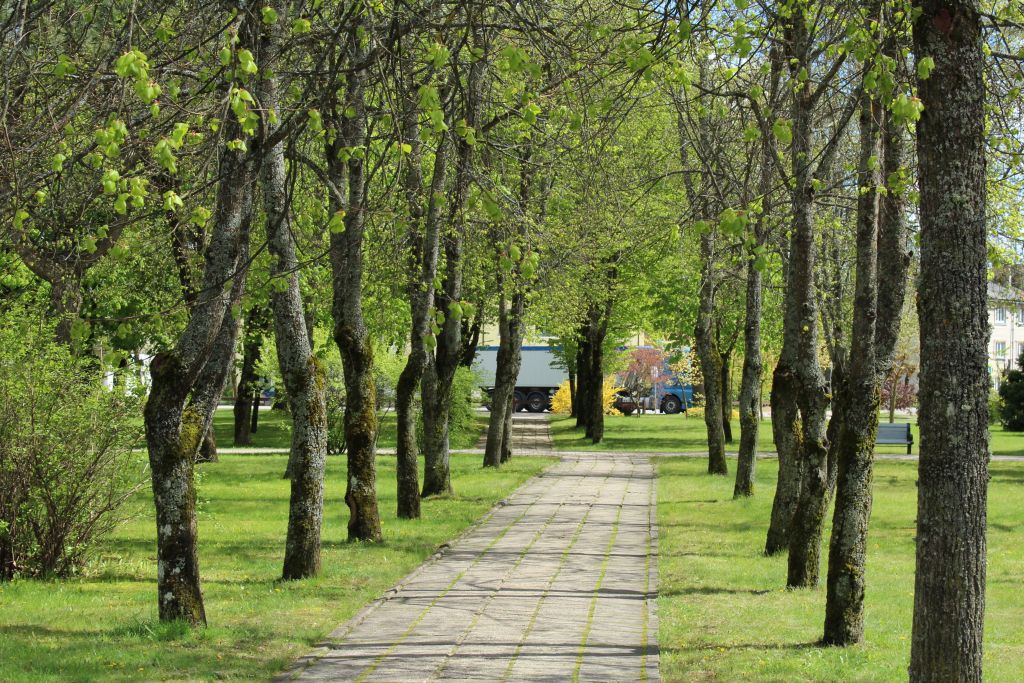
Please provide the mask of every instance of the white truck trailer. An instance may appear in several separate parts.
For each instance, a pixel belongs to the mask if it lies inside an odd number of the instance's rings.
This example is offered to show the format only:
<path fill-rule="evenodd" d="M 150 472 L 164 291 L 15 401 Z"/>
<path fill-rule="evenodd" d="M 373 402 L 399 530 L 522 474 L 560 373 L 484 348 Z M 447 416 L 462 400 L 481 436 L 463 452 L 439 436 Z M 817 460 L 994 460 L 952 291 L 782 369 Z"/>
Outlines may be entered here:
<path fill-rule="evenodd" d="M 514 411 L 524 410 L 531 412 L 542 412 L 550 407 L 550 400 L 561 384 L 569 378 L 567 372 L 557 365 L 558 361 L 550 346 L 522 346 L 521 363 L 514 393 Z M 498 346 L 489 346 L 477 348 L 475 365 L 479 373 L 481 386 L 489 396 L 494 386 Z"/>

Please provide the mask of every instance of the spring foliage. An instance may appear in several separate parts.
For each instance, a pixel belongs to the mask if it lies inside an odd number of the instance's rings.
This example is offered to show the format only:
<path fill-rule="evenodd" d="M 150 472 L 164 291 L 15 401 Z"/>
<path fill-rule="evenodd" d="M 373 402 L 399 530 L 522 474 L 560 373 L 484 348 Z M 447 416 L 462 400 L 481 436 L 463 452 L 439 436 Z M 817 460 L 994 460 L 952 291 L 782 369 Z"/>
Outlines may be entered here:
<path fill-rule="evenodd" d="M 0 575 L 69 575 L 83 565 L 94 542 L 118 523 L 123 502 L 144 480 L 143 458 L 131 452 L 141 436 L 138 423 L 139 397 L 120 387 L 109 389 L 103 384 L 95 359 L 73 356 L 66 347 L 53 342 L 53 327 L 29 316 L 8 314 L 0 327 L 0 482 Z"/>

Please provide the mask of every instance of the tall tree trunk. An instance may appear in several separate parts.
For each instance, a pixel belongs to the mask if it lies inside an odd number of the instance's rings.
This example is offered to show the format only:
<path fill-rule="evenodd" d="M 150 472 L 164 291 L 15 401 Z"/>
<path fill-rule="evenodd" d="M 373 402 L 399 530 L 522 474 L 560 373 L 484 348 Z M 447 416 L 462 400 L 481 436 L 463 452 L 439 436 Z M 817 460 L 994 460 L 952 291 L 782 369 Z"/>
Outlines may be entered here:
<path fill-rule="evenodd" d="M 503 427 L 503 432 L 501 442 L 500 462 L 505 463 L 512 459 L 512 445 L 513 419 L 515 411 L 513 409 L 514 398 L 510 396 L 508 403 L 508 408 L 505 412 L 505 417 Z"/>
<path fill-rule="evenodd" d="M 347 77 L 343 102 L 336 102 L 331 117 L 339 132 L 333 142 L 327 146 L 328 173 L 337 192 L 331 194 L 330 209 L 331 216 L 343 211 L 344 230 L 330 234 L 333 293 L 334 339 L 341 353 L 346 393 L 344 427 L 348 465 L 345 501 L 349 509 L 348 540 L 380 541 L 382 537 L 376 490 L 376 440 L 378 427 L 376 409 L 376 390 L 373 372 L 373 352 L 362 310 L 363 243 L 367 209 L 367 183 L 364 155 L 350 155 L 346 162 L 341 153 L 343 149 L 361 148 L 367 141 L 366 124 L 365 86 L 371 51 L 363 44 L 362 21 L 356 20 L 345 36 L 348 64 L 354 65 Z"/>
<path fill-rule="evenodd" d="M 700 235 L 702 268 L 697 319 L 695 331 L 695 341 L 703 379 L 704 417 L 708 442 L 708 474 L 728 474 L 728 469 L 724 447 L 725 440 L 723 420 L 722 386 L 723 363 L 713 331 L 714 301 L 717 286 L 715 264 L 715 236 L 710 228 Z"/>
<path fill-rule="evenodd" d="M 420 498 L 418 464 L 418 449 L 415 430 L 415 395 L 422 378 L 427 357 L 426 338 L 430 329 L 430 314 L 434 301 L 434 282 L 437 272 L 440 238 L 440 196 L 445 184 L 450 136 L 442 131 L 435 153 L 435 162 L 428 192 L 422 176 L 422 145 L 420 137 L 418 98 L 412 80 L 403 83 L 406 99 L 403 105 L 403 138 L 410 148 L 403 182 L 410 219 L 410 240 L 414 246 L 410 279 L 407 286 L 411 312 L 410 353 L 396 388 L 397 445 L 396 453 L 397 513 L 400 519 L 420 518 Z"/>
<path fill-rule="evenodd" d="M 577 400 L 576 377 L 576 372 L 568 372 L 568 380 L 570 404 L 570 417 L 576 417 L 577 413 Z"/>
<path fill-rule="evenodd" d="M 252 408 L 251 412 L 252 416 L 250 424 L 250 432 L 255 434 L 258 430 L 261 398 L 260 385 L 256 385 L 252 398 Z"/>
<path fill-rule="evenodd" d="M 422 496 L 451 494 L 449 438 L 449 419 L 454 377 L 463 356 L 461 318 L 451 314 L 451 304 L 460 302 L 462 296 L 463 252 L 466 230 L 464 206 L 468 196 L 473 160 L 473 146 L 460 138 L 456 143 L 455 181 L 449 201 L 449 227 L 443 238 L 445 258 L 445 276 L 442 285 L 443 293 L 436 306 L 445 316 L 437 337 L 435 352 L 428 357 L 421 388 L 423 406 L 425 471 Z M 470 66 L 464 93 L 463 112 L 467 127 L 476 128 L 480 110 L 486 65 L 485 60 L 476 60 Z M 472 42 L 482 48 L 483 37 L 475 35 Z"/>
<path fill-rule="evenodd" d="M 799 390 L 792 366 L 792 346 L 788 350 L 784 340 L 783 351 L 774 371 L 770 397 L 772 427 L 778 462 L 777 482 L 765 547 L 765 554 L 771 556 L 788 549 L 792 523 L 797 503 L 802 475 L 802 465 L 799 455 L 802 445 L 802 427 L 796 398 Z"/>
<path fill-rule="evenodd" d="M 604 384 L 603 361 L 604 345 L 613 305 L 613 298 L 610 292 L 611 286 L 617 274 L 616 269 L 612 267 L 608 269 L 609 281 L 609 292 L 603 305 L 592 303 L 589 310 L 589 315 L 587 348 L 589 353 L 588 365 L 589 385 L 587 396 L 588 403 L 581 407 L 589 414 L 586 427 L 586 436 L 595 444 L 601 443 L 604 435 Z"/>
<path fill-rule="evenodd" d="M 880 130 L 881 103 L 869 93 L 864 93 L 861 107 L 856 242 L 856 274 L 849 368 L 834 394 L 838 394 L 835 404 L 842 406 L 837 441 L 830 449 L 836 452 L 837 488 L 828 566 L 826 611 L 823 643 L 843 645 L 859 642 L 863 636 L 864 559 L 871 504 L 872 462 L 878 421 L 879 391 L 876 356 L 876 332 L 878 285 L 879 187 L 882 181 L 878 162 L 882 157 Z M 876 23 L 881 21 L 878 4 L 869 9 L 869 18 Z"/>
<path fill-rule="evenodd" d="M 722 399 L 721 403 L 722 413 L 722 422 L 724 443 L 729 444 L 733 444 L 733 439 L 731 423 L 733 401 L 732 393 L 731 360 L 732 350 L 721 353 L 721 391 Z"/>
<path fill-rule="evenodd" d="M 589 320 L 589 315 L 587 315 L 578 332 L 578 341 L 576 365 L 577 371 L 577 384 L 574 408 L 576 412 L 576 421 L 575 428 L 586 430 L 590 420 L 592 412 L 589 407 L 592 382 L 591 371 Z"/>
<path fill-rule="evenodd" d="M 849 430 L 840 430 L 837 463 L 837 494 L 830 548 L 824 642 L 846 645 L 863 640 L 865 573 L 868 523 L 872 504 L 871 485 L 875 436 L 878 423 L 878 399 L 881 387 L 891 372 L 900 329 L 910 257 L 902 197 L 898 188 L 891 187 L 878 200 L 878 233 L 875 245 L 864 244 L 865 249 L 873 248 L 877 255 L 877 286 L 875 290 L 875 320 L 872 343 L 874 360 L 870 384 L 860 380 L 869 369 L 859 366 L 863 341 L 854 339 L 850 379 L 841 398 L 847 409 L 853 411 Z M 870 180 L 880 184 L 883 179 L 898 178 L 904 163 L 902 127 L 892 120 L 892 113 L 883 109 L 881 115 L 882 174 Z M 897 51 L 896 38 L 889 37 L 883 44 L 886 56 L 894 57 Z M 858 321 L 855 315 L 854 334 L 867 334 L 867 320 Z M 857 444 L 853 428 L 859 420 L 865 431 Z M 860 242 L 858 242 L 858 290 L 860 276 Z"/>
<path fill-rule="evenodd" d="M 300 288 L 299 267 L 290 216 L 291 199 L 287 189 L 287 173 L 283 141 L 268 149 L 260 149 L 264 156 L 261 178 L 268 245 L 271 256 L 271 276 L 286 283 L 272 289 L 271 296 L 278 364 L 288 400 L 292 421 L 289 467 L 291 480 L 289 515 L 282 578 L 288 580 L 307 578 L 319 573 L 327 433 L 326 394 L 326 371 L 313 355 L 306 326 L 305 309 Z M 280 106 L 276 76 L 266 75 L 257 84 L 259 102 L 268 110 L 277 111 Z M 272 65 L 277 57 L 280 27 L 276 24 L 266 29 L 262 53 L 266 67 Z M 267 136 L 272 135 L 279 129 L 274 123 L 266 127 Z"/>
<path fill-rule="evenodd" d="M 156 512 L 159 616 L 162 621 L 182 620 L 194 625 L 205 624 L 206 620 L 199 575 L 195 497 L 194 462 L 203 438 L 212 420 L 212 410 L 204 414 L 184 405 L 225 326 L 231 318 L 231 309 L 241 298 L 245 273 L 247 234 L 246 220 L 251 211 L 255 161 L 251 152 L 221 150 L 216 208 L 211 237 L 204 256 L 203 293 L 192 310 L 189 321 L 172 349 L 158 353 L 150 364 L 152 383 L 144 414 L 147 445 Z M 255 32 L 250 15 L 239 13 L 239 47 L 255 49 Z M 230 119 L 224 123 L 226 140 L 244 136 L 236 122 Z M 223 285 L 232 282 L 228 292 Z"/>
<path fill-rule="evenodd" d="M 258 392 L 256 372 L 256 367 L 260 360 L 263 337 L 258 320 L 262 314 L 257 308 L 253 308 L 249 313 L 245 329 L 243 345 L 243 357 L 239 381 L 237 387 L 233 411 L 234 423 L 234 446 L 252 446 L 251 428 L 253 405 L 253 396 Z"/>
<path fill-rule="evenodd" d="M 985 599 L 988 460 L 989 456 L 987 347 L 989 338 L 986 287 L 986 194 L 984 57 L 978 4 L 970 0 L 914 3 L 923 10 L 912 27 L 916 59 L 932 58 L 935 64 L 929 78 L 917 82 L 924 109 L 917 127 L 919 168 L 921 269 L 918 290 L 921 349 L 919 426 L 921 439 L 919 468 L 914 616 L 909 681 L 982 681 L 982 646 Z"/>
<path fill-rule="evenodd" d="M 787 585 L 794 587 L 817 585 L 820 566 L 821 539 L 827 496 L 827 466 L 826 413 L 829 403 L 828 390 L 818 359 L 818 313 L 814 274 L 815 266 L 814 214 L 815 194 L 812 171 L 813 144 L 812 115 L 814 104 L 810 90 L 806 87 L 793 94 L 793 142 L 791 151 L 795 186 L 793 193 L 793 221 L 787 294 L 787 316 L 796 322 L 796 335 L 789 340 L 795 343 L 795 372 L 799 385 L 798 404 L 801 416 L 802 437 L 799 455 L 801 466 L 800 492 L 790 530 Z M 810 68 L 810 42 L 807 26 L 802 10 L 797 10 L 786 28 L 796 59 L 789 62 L 792 75 L 797 78 L 799 70 Z"/>
<path fill-rule="evenodd" d="M 224 318 L 224 322 L 211 350 L 208 358 L 197 378 L 189 399 L 189 406 L 198 413 L 214 415 L 224 391 L 236 348 L 240 321 L 229 310 Z M 203 436 L 197 462 L 217 462 L 217 455 L 215 437 L 211 419 Z M 248 233 L 252 216 L 251 211 L 245 218 L 245 232 Z"/>
<path fill-rule="evenodd" d="M 503 295 L 499 303 L 499 346 L 496 361 L 495 383 L 483 463 L 485 467 L 497 467 L 510 457 L 511 447 L 505 440 L 510 431 L 513 403 L 513 396 L 521 365 L 521 352 L 524 330 L 522 317 L 525 305 L 525 296 L 520 292 L 514 292 L 511 301 L 507 303 Z"/>
<path fill-rule="evenodd" d="M 759 185 L 758 189 L 761 209 L 753 224 L 754 244 L 747 261 L 743 360 L 739 402 L 740 424 L 740 439 L 734 497 L 753 496 L 754 490 L 761 410 L 761 388 L 763 372 L 761 349 L 761 320 L 763 304 L 763 287 L 762 264 L 759 258 L 760 251 L 764 250 L 767 240 L 766 216 L 772 208 L 770 198 L 774 176 L 774 160 L 775 150 L 772 136 L 764 135 L 761 140 Z M 771 102 L 775 99 L 781 66 L 777 50 L 772 50 Z"/>

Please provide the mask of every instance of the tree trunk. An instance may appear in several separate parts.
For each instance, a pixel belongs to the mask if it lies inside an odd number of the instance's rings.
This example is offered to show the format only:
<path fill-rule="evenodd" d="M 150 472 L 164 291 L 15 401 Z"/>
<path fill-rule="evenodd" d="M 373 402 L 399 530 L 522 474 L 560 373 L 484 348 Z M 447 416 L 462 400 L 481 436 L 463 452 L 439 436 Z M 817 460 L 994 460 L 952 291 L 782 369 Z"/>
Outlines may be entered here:
<path fill-rule="evenodd" d="M 732 393 L 731 362 L 731 352 L 720 354 L 722 362 L 721 366 L 722 418 L 724 444 L 733 444 L 733 438 L 731 424 L 732 408 L 733 404 Z"/>
<path fill-rule="evenodd" d="M 56 320 L 55 335 L 57 342 L 70 347 L 72 343 L 72 331 L 74 323 L 78 320 L 83 302 L 81 286 L 81 281 L 83 274 L 65 269 L 56 269 L 56 276 L 50 283 L 50 313 Z"/>
<path fill-rule="evenodd" d="M 255 434 L 258 430 L 261 398 L 261 392 L 258 384 L 254 390 L 252 401 L 252 417 L 250 425 L 250 432 Z"/>
<path fill-rule="evenodd" d="M 704 417 L 708 441 L 708 473 L 726 475 L 728 471 L 724 448 L 725 438 L 723 420 L 722 389 L 723 363 L 712 329 L 714 313 L 714 299 L 717 285 L 714 261 L 715 255 L 715 237 L 709 228 L 701 234 L 700 244 L 702 271 L 695 339 L 703 379 Z"/>
<path fill-rule="evenodd" d="M 879 390 L 875 345 L 879 279 L 878 266 L 879 199 L 877 189 L 882 181 L 877 161 L 883 157 L 879 131 L 881 105 L 872 95 L 865 93 L 861 107 L 856 242 L 856 274 L 849 368 L 834 391 L 840 418 L 836 443 L 829 449 L 836 454 L 836 499 L 829 553 L 826 612 L 823 643 L 843 645 L 859 642 L 863 637 L 864 560 L 866 553 L 867 529 L 871 506 L 872 463 L 878 422 Z M 879 6 L 869 9 L 870 20 L 880 21 Z"/>
<path fill-rule="evenodd" d="M 348 540 L 380 541 L 382 537 L 376 490 L 376 439 L 377 435 L 376 392 L 373 370 L 373 352 L 363 314 L 362 280 L 363 268 L 363 243 L 367 209 L 365 164 L 363 155 L 350 155 L 346 162 L 341 155 L 343 149 L 361 148 L 367 141 L 366 125 L 365 86 L 370 57 L 368 48 L 363 44 L 362 23 L 358 21 L 345 35 L 348 64 L 355 65 L 347 77 L 343 102 L 337 102 L 331 115 L 339 133 L 327 150 L 328 173 L 338 194 L 331 193 L 330 215 L 343 211 L 344 230 L 330 234 L 330 254 L 333 288 L 334 339 L 341 353 L 346 393 L 344 427 L 348 466 L 345 500 L 350 512 L 348 527 Z"/>
<path fill-rule="evenodd" d="M 899 336 L 910 257 L 904 207 L 900 191 L 890 189 L 878 199 L 878 234 L 874 249 L 877 254 L 876 312 L 873 341 L 874 368 L 870 386 L 862 386 L 852 377 L 842 401 L 847 404 L 858 404 L 850 421 L 851 428 L 859 421 L 863 423 L 865 431 L 858 449 L 852 434 L 841 431 L 839 435 L 837 496 L 829 558 L 828 587 L 824 641 L 839 644 L 857 643 L 863 639 L 865 568 L 868 523 L 872 500 L 871 484 L 874 443 L 878 422 L 878 397 L 881 386 L 892 373 L 895 350 Z M 881 116 L 882 170 L 875 182 L 898 176 L 904 163 L 902 127 L 893 121 L 891 112 L 883 109 Z M 887 56 L 895 56 L 898 47 L 895 38 L 889 38 L 884 44 Z M 854 345 L 855 355 L 863 344 L 859 342 Z M 852 368 L 858 375 L 867 369 Z"/>
<path fill-rule="evenodd" d="M 754 490 L 761 410 L 761 388 L 763 372 L 761 349 L 761 320 L 763 304 L 763 281 L 759 250 L 764 250 L 767 240 L 766 216 L 771 209 L 770 196 L 775 175 L 773 158 L 775 151 L 772 136 L 761 136 L 759 192 L 762 210 L 756 217 L 753 228 L 754 238 L 753 249 L 747 260 L 743 361 L 739 402 L 740 424 L 740 439 L 734 497 L 753 496 Z M 772 50 L 772 102 L 775 97 L 781 66 L 777 51 Z"/>
<path fill-rule="evenodd" d="M 790 254 L 790 272 L 787 282 L 787 317 L 796 327 L 787 341 L 795 344 L 795 372 L 799 388 L 797 401 L 801 417 L 802 436 L 799 454 L 801 469 L 800 493 L 790 529 L 787 585 L 791 587 L 813 586 L 818 584 L 822 533 L 827 496 L 827 466 L 826 413 L 829 401 L 828 390 L 818 359 L 818 312 L 814 276 L 816 253 L 814 234 L 814 215 L 815 193 L 812 174 L 812 113 L 814 106 L 810 90 L 806 87 L 793 94 L 793 142 L 791 151 L 795 186 L 793 193 L 793 221 Z M 786 30 L 796 59 L 789 62 L 794 78 L 800 69 L 809 68 L 810 41 L 802 11 L 796 11 Z"/>
<path fill-rule="evenodd" d="M 513 294 L 511 302 L 507 304 L 503 295 L 499 303 L 499 347 L 496 360 L 495 385 L 493 394 L 492 409 L 489 422 L 483 463 L 485 467 L 497 467 L 510 457 L 511 447 L 506 442 L 506 437 L 510 432 L 510 427 L 513 410 L 513 395 L 521 366 L 521 350 L 524 330 L 522 318 L 525 305 L 525 296 L 517 292 Z"/>
<path fill-rule="evenodd" d="M 592 380 L 591 371 L 589 320 L 589 314 L 578 332 L 579 338 L 576 364 L 577 370 L 577 385 L 574 406 L 576 414 L 576 421 L 575 428 L 586 430 L 591 418 L 590 399 Z"/>
<path fill-rule="evenodd" d="M 300 289 L 299 268 L 290 216 L 290 198 L 287 188 L 287 173 L 283 143 L 277 143 L 272 149 L 261 149 L 265 156 L 261 173 L 267 240 L 271 257 L 271 277 L 286 284 L 272 288 L 271 297 L 278 364 L 288 400 L 292 421 L 289 467 L 291 482 L 289 514 L 282 578 L 288 580 L 307 578 L 319 573 L 327 433 L 326 394 L 326 371 L 313 355 L 306 326 L 305 309 Z M 257 84 L 260 104 L 271 111 L 278 111 L 279 103 L 277 77 L 266 75 Z M 278 54 L 279 27 L 275 25 L 266 30 L 262 56 L 267 64 L 273 64 Z M 273 135 L 277 130 L 276 124 L 268 124 L 266 134 Z"/>
<path fill-rule="evenodd" d="M 909 681 L 981 681 L 986 569 L 986 516 L 989 449 L 987 348 L 989 337 L 986 288 L 986 221 L 985 98 L 981 28 L 977 2 L 951 1 L 914 3 L 923 10 L 912 27 L 916 59 L 931 57 L 935 62 L 929 78 L 917 82 L 924 109 L 917 126 L 919 167 L 921 268 L 918 291 L 921 349 L 920 388 L 920 445 L 914 614 Z"/>
<path fill-rule="evenodd" d="M 252 446 L 251 438 L 253 410 L 253 397 L 258 391 L 257 386 L 256 367 L 260 360 L 262 341 L 262 330 L 256 330 L 259 326 L 256 320 L 261 314 L 255 308 L 249 312 L 243 344 L 243 357 L 239 381 L 237 387 L 233 411 L 234 421 L 234 446 Z"/>
<path fill-rule="evenodd" d="M 157 353 L 150 366 L 152 385 L 144 413 L 147 444 L 156 512 L 159 616 L 162 621 L 183 620 L 193 625 L 204 624 L 206 620 L 199 575 L 195 502 L 194 462 L 202 440 L 212 420 L 212 409 L 204 415 L 185 403 L 221 334 L 221 328 L 231 320 L 231 308 L 241 299 L 246 265 L 247 219 L 251 212 L 254 161 L 252 153 L 222 149 L 220 153 L 219 178 L 213 231 L 204 256 L 203 291 L 173 349 Z M 255 48 L 254 29 L 251 18 L 243 14 L 240 20 L 240 46 Z M 243 135 L 236 121 L 229 120 L 225 122 L 225 138 L 232 139 Z M 231 281 L 230 292 L 223 287 Z"/>
<path fill-rule="evenodd" d="M 740 422 L 740 442 L 733 498 L 753 495 L 756 470 L 760 413 L 760 388 L 762 373 L 762 364 L 760 340 L 761 334 L 760 322 L 762 305 L 762 274 L 751 259 L 748 263 L 746 290 L 746 302 L 744 336 L 744 355 L 739 402 Z M 763 231 L 759 226 L 755 228 L 756 246 L 763 246 Z"/>
<path fill-rule="evenodd" d="M 515 411 L 513 409 L 514 397 L 510 396 L 508 403 L 508 408 L 505 412 L 505 417 L 504 421 L 500 456 L 500 463 L 508 462 L 512 457 L 512 445 L 513 419 Z"/>
<path fill-rule="evenodd" d="M 410 353 L 396 388 L 397 446 L 396 452 L 397 512 L 399 518 L 410 519 L 420 518 L 420 498 L 418 464 L 418 449 L 415 431 L 414 398 L 422 378 L 427 357 L 426 338 L 430 330 L 430 314 L 434 301 L 434 282 L 437 272 L 440 238 L 440 203 L 437 199 L 444 187 L 450 136 L 443 132 L 437 146 L 428 197 L 422 174 L 422 145 L 420 137 L 418 100 L 414 83 L 407 82 L 403 85 L 406 98 L 403 111 L 403 136 L 410 149 L 403 181 L 410 218 L 410 240 L 414 245 L 410 280 L 407 286 L 411 312 Z"/>
<path fill-rule="evenodd" d="M 595 303 L 590 304 L 588 315 L 589 321 L 587 328 L 588 338 L 587 342 L 589 386 L 587 394 L 588 404 L 582 406 L 585 412 L 589 413 L 586 428 L 586 435 L 595 445 L 603 441 L 604 429 L 604 388 L 603 357 L 604 345 L 613 304 L 613 300 L 610 291 L 603 306 Z M 616 275 L 615 268 L 609 268 L 609 291 Z"/>
<path fill-rule="evenodd" d="M 421 388 L 423 408 L 425 473 L 422 495 L 426 496 L 452 493 L 450 477 L 449 419 L 454 377 L 463 356 L 461 319 L 450 314 L 450 304 L 461 301 L 463 276 L 463 251 L 466 232 L 465 218 L 463 209 L 468 196 L 472 171 L 473 147 L 462 138 L 456 141 L 455 181 L 448 205 L 449 225 L 443 240 L 445 256 L 445 276 L 442 285 L 443 293 L 436 306 L 445 316 L 437 337 L 435 352 L 428 357 Z M 464 93 L 463 115 L 468 127 L 476 127 L 479 115 L 486 64 L 485 60 L 476 60 L 471 64 Z M 479 42 L 479 37 L 475 37 L 473 43 Z"/>
<path fill-rule="evenodd" d="M 229 310 L 224 318 L 224 322 L 212 348 L 208 359 L 196 380 L 188 403 L 201 415 L 209 414 L 214 415 L 224 391 L 236 348 L 240 321 Z M 215 437 L 211 419 L 203 436 L 197 462 L 217 462 L 217 455 Z M 251 214 L 245 217 L 247 225 L 251 220 Z M 244 230 L 248 233 L 248 224 Z"/>
<path fill-rule="evenodd" d="M 572 372 L 568 374 L 569 395 L 570 401 L 570 417 L 576 417 L 577 413 L 577 396 L 576 377 L 576 373 Z"/>

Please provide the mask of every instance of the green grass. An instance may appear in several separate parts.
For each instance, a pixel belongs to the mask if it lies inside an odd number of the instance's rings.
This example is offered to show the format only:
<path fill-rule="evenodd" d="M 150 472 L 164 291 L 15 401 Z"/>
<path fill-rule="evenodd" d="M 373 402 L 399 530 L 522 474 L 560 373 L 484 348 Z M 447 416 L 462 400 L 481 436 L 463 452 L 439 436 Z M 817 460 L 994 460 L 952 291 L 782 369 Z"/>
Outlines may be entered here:
<path fill-rule="evenodd" d="M 703 451 L 707 448 L 706 430 L 702 417 L 686 417 L 680 414 L 674 415 L 649 414 L 637 416 L 609 416 L 605 418 L 605 439 L 600 445 L 592 445 L 581 432 L 574 429 L 575 419 L 559 415 L 551 416 L 552 435 L 556 449 L 563 450 L 634 451 L 668 452 Z M 1006 432 L 997 424 L 991 427 L 991 446 L 993 455 L 1024 455 L 1024 432 Z M 763 420 L 759 432 L 759 447 L 762 452 L 773 452 L 771 420 Z M 876 452 L 883 454 L 906 454 L 906 447 L 897 445 L 876 446 Z M 734 442 L 726 446 L 727 452 L 736 453 L 739 441 L 739 425 L 735 419 L 732 423 Z M 918 452 L 919 434 L 915 419 L 912 429 L 914 437 L 913 454 Z M 896 422 L 908 422 L 906 418 L 897 418 Z M 883 423 L 887 421 L 887 415 L 882 416 Z"/>
<path fill-rule="evenodd" d="M 661 669 L 665 681 L 889 681 L 906 680 L 914 585 L 916 490 L 916 464 L 912 462 L 879 462 L 876 466 L 874 505 L 867 553 L 866 644 L 848 648 L 819 648 L 813 643 L 820 638 L 824 614 L 824 589 L 785 591 L 785 557 L 764 558 L 762 554 L 777 470 L 774 460 L 759 461 L 756 498 L 732 501 L 733 478 L 707 476 L 703 460 L 665 458 L 658 460 L 659 594 Z M 1024 529 L 1024 508 L 1021 504 L 1024 463 L 993 463 L 989 500 L 988 569 L 985 650 L 985 681 L 1021 681 L 1024 658 L 1024 595 L 1019 588 L 1024 569 L 1024 550 L 1020 543 Z"/>
<path fill-rule="evenodd" d="M 290 445 L 291 431 L 291 416 L 284 411 L 260 408 L 258 431 L 252 435 L 252 447 L 288 449 Z M 489 413 L 476 412 L 473 416 L 474 421 L 471 429 L 452 436 L 451 448 L 456 449 L 473 448 L 486 429 Z M 216 442 L 221 448 L 233 447 L 233 415 L 231 410 L 218 410 L 214 417 L 214 426 Z M 397 424 L 394 412 L 389 412 L 380 416 L 379 427 L 378 448 L 394 448 L 397 441 Z"/>
<path fill-rule="evenodd" d="M 376 545 L 345 542 L 348 513 L 344 504 L 345 458 L 329 457 L 321 576 L 309 581 L 279 583 L 287 519 L 288 483 L 281 479 L 286 457 L 224 455 L 219 463 L 202 466 L 199 487 L 200 562 L 209 628 L 191 632 L 177 624 L 161 625 L 156 618 L 155 539 L 151 497 L 148 487 L 131 500 L 132 519 L 100 544 L 98 555 L 82 577 L 61 581 L 18 580 L 0 587 L 0 681 L 35 681 L 267 679 L 376 597 L 519 485 L 553 461 L 541 458 L 516 458 L 499 471 L 481 469 L 479 456 L 452 455 L 454 498 L 424 500 L 423 520 L 402 522 L 395 517 L 394 457 L 379 458 L 378 485 L 385 543 Z"/>

